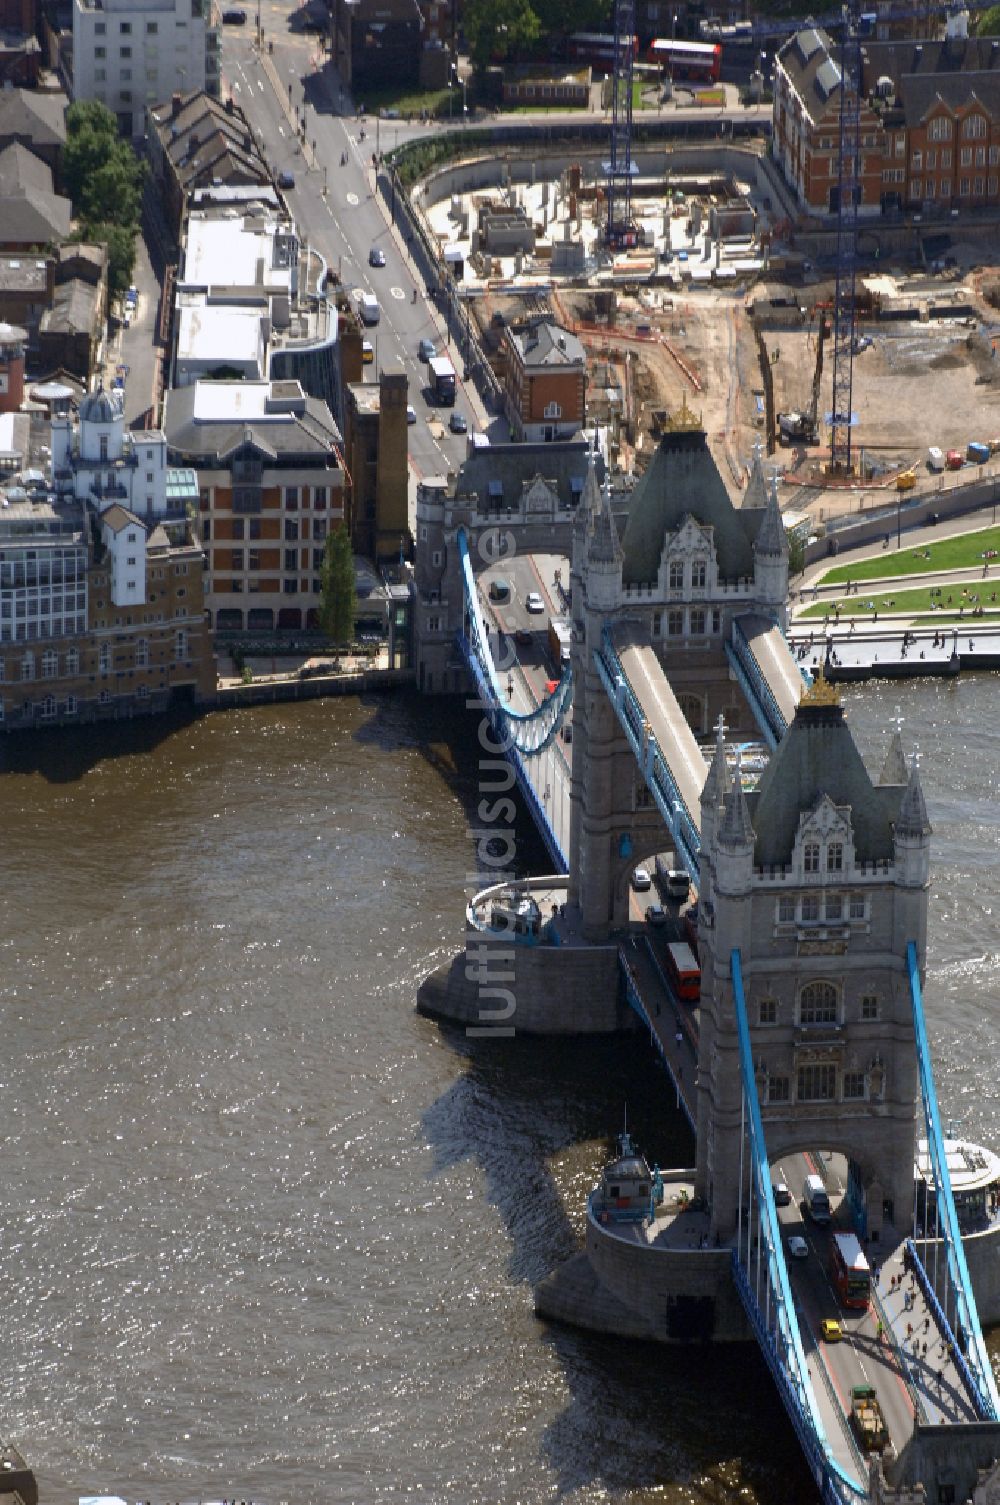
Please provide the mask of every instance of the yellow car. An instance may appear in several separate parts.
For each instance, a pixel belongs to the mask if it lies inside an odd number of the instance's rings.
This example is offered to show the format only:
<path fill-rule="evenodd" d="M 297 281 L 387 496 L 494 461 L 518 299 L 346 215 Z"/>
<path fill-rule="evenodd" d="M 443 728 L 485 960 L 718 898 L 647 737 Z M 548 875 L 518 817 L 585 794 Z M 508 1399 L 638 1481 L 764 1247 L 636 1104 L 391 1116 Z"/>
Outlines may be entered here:
<path fill-rule="evenodd" d="M 916 473 L 912 470 L 908 470 L 898 474 L 896 482 L 896 489 L 901 492 L 913 489 L 916 485 Z"/>
<path fill-rule="evenodd" d="M 829 1343 L 842 1341 L 843 1333 L 841 1326 L 838 1320 L 834 1319 L 823 1319 L 821 1323 L 821 1333 L 824 1340 Z"/>
<path fill-rule="evenodd" d="M 362 359 L 364 365 L 373 364 L 375 356 L 373 345 L 367 340 L 362 340 Z"/>

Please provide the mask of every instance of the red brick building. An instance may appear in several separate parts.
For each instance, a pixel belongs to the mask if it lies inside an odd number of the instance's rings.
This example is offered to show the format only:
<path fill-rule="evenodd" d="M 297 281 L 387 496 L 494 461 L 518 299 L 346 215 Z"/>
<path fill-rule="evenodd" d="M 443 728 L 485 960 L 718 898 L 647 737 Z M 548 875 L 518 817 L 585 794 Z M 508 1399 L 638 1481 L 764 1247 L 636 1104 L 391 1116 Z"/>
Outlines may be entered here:
<path fill-rule="evenodd" d="M 586 419 L 586 354 L 577 336 L 543 319 L 525 328 L 505 330 L 502 345 L 505 367 L 506 408 L 513 438 L 530 442 L 545 441 L 572 437 L 584 426 Z"/>
<path fill-rule="evenodd" d="M 869 217 L 900 210 L 929 212 L 1000 205 L 1000 38 L 955 36 L 936 41 L 869 42 L 862 51 L 861 185 L 860 215 Z M 835 213 L 839 142 L 840 70 L 837 49 L 823 30 L 809 27 L 797 33 L 780 50 L 775 61 L 773 152 L 804 213 Z"/>

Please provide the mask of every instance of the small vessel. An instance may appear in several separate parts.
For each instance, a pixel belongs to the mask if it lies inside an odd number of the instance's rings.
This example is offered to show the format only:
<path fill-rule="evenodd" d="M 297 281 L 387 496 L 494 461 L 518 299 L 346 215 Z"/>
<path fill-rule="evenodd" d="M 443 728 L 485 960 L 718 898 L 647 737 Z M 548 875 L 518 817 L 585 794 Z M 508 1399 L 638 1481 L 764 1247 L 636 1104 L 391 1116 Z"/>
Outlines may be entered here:
<path fill-rule="evenodd" d="M 604 1167 L 600 1184 L 594 1195 L 594 1211 L 600 1221 L 606 1223 L 645 1222 L 655 1217 L 655 1207 L 663 1200 L 663 1184 L 658 1167 L 651 1171 L 644 1157 L 637 1150 L 626 1128 L 619 1137 L 616 1156 Z"/>

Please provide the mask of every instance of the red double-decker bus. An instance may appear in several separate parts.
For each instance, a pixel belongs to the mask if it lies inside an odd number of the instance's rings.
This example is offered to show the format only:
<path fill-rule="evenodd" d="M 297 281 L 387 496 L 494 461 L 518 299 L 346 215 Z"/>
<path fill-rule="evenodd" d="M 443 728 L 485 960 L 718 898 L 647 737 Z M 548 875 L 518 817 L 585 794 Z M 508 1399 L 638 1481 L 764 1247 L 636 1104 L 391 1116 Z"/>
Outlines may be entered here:
<path fill-rule="evenodd" d="M 831 1262 L 831 1275 L 841 1304 L 850 1308 L 867 1309 L 870 1300 L 871 1272 L 869 1264 L 858 1239 L 853 1233 L 835 1232 L 832 1237 Z"/>
<path fill-rule="evenodd" d="M 674 80 L 714 83 L 719 82 L 721 67 L 722 49 L 720 44 L 670 39 L 655 39 L 650 46 L 650 60 L 656 64 Z"/>
<path fill-rule="evenodd" d="M 612 72 L 615 61 L 615 38 L 613 34 L 577 32 L 571 35 L 568 40 L 568 51 L 570 58 L 605 72 Z M 638 36 L 633 36 L 625 43 L 632 50 L 633 59 L 638 54 Z"/>

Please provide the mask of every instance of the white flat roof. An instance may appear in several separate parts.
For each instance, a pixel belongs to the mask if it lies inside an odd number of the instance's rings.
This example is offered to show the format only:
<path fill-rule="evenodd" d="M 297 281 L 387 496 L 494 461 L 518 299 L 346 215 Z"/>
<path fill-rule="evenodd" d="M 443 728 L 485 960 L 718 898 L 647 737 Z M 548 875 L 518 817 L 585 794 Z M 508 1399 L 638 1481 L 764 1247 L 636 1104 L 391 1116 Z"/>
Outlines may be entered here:
<path fill-rule="evenodd" d="M 235 305 L 211 305 L 201 301 L 178 308 L 177 362 L 203 361 L 214 365 L 256 362 L 259 370 L 263 359 L 264 341 L 261 326 L 261 311 L 257 308 Z"/>
<path fill-rule="evenodd" d="M 957 1193 L 975 1190 L 992 1185 L 1000 1179 L 1000 1157 L 990 1150 L 971 1141 L 945 1138 L 944 1143 L 947 1166 L 953 1190 Z M 926 1138 L 918 1140 L 917 1173 L 933 1187 L 935 1179 L 931 1168 Z"/>
<path fill-rule="evenodd" d="M 268 381 L 225 382 L 209 381 L 197 381 L 193 409 L 194 420 L 205 422 L 222 421 L 232 419 L 255 421 L 266 417 L 266 401 L 271 388 Z"/>
<path fill-rule="evenodd" d="M 196 213 L 189 216 L 182 283 L 218 287 L 246 287 L 259 285 L 272 290 L 291 290 L 293 268 L 272 266 L 275 234 L 288 232 L 290 228 L 273 219 L 247 218 L 238 213 L 231 216 L 205 217 Z"/>

